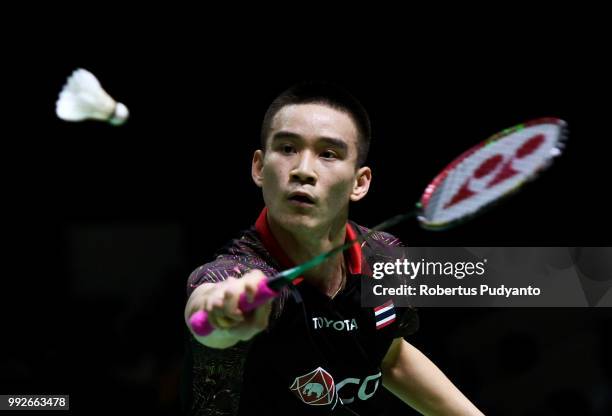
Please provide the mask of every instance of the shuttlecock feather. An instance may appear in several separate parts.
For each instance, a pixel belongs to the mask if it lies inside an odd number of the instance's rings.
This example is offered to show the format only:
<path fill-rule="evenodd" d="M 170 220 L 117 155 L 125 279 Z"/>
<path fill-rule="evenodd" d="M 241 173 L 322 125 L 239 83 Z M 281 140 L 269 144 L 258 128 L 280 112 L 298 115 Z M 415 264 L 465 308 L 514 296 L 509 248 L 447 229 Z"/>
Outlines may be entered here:
<path fill-rule="evenodd" d="M 68 121 L 80 121 L 91 119 L 107 121 L 115 125 L 123 124 L 127 119 L 129 115 L 127 107 L 123 104 L 115 101 L 109 94 L 104 91 L 96 77 L 89 71 L 82 69 L 77 69 L 71 74 L 63 88 L 56 103 L 56 113 L 59 118 Z"/>

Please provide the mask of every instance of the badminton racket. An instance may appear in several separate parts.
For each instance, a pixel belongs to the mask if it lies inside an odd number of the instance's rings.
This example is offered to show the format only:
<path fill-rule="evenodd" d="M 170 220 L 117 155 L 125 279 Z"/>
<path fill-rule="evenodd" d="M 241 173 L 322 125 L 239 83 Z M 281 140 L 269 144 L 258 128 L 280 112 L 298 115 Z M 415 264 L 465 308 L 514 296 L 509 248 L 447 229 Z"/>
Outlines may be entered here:
<path fill-rule="evenodd" d="M 283 271 L 272 277 L 261 281 L 252 302 L 248 300 L 245 293 L 240 296 L 238 304 L 239 309 L 244 312 L 252 311 L 270 299 L 278 296 L 282 288 L 307 271 L 348 248 L 356 243 L 361 243 L 375 232 L 385 230 L 416 216 L 420 225 L 427 230 L 443 230 L 466 221 L 519 190 L 525 184 L 534 179 L 551 164 L 555 157 L 561 155 L 568 132 L 566 122 L 557 118 L 540 118 L 501 131 L 463 153 L 443 169 L 426 188 L 415 208 L 408 212 L 394 216 L 372 228 L 366 233 L 302 264 Z M 203 337 L 209 334 L 215 329 L 208 320 L 206 311 L 199 311 L 191 315 L 189 321 L 194 333 Z"/>

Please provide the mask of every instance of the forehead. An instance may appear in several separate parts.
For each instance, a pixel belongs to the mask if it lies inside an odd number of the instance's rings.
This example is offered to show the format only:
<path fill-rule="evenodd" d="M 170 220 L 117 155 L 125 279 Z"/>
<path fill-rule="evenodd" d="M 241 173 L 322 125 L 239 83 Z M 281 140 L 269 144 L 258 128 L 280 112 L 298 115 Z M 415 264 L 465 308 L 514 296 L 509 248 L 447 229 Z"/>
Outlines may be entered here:
<path fill-rule="evenodd" d="M 348 113 L 332 108 L 324 104 L 295 104 L 286 106 L 280 109 L 274 117 L 272 122 L 270 131 L 271 135 L 279 131 L 290 132 L 306 138 L 311 138 L 328 137 L 342 140 L 350 144 L 357 145 L 357 129 L 354 122 Z"/>

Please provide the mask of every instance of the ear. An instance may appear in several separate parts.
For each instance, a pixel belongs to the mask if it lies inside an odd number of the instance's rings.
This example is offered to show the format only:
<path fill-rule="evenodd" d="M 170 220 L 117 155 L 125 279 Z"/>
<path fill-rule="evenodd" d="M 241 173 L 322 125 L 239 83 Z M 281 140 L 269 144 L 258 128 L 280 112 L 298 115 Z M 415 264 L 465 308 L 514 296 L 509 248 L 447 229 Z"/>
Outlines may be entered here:
<path fill-rule="evenodd" d="M 355 181 L 353 189 L 350 195 L 350 200 L 354 202 L 361 200 L 368 192 L 372 177 L 372 173 L 370 167 L 362 167 L 358 169 L 355 177 Z"/>
<path fill-rule="evenodd" d="M 262 187 L 263 181 L 264 154 L 262 150 L 256 150 L 253 156 L 252 165 L 252 176 L 253 180 L 258 187 Z"/>

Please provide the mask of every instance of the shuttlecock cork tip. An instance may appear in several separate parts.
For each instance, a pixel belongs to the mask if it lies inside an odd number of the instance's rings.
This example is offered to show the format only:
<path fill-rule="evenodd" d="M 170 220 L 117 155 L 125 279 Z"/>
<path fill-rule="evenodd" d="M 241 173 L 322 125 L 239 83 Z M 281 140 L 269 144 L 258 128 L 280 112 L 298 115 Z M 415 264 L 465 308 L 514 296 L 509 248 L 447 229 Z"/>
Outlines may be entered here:
<path fill-rule="evenodd" d="M 116 105 L 115 110 L 113 114 L 109 120 L 109 123 L 113 125 L 119 125 L 123 124 L 127 120 L 129 116 L 129 112 L 126 106 L 122 103 L 118 102 Z"/>

